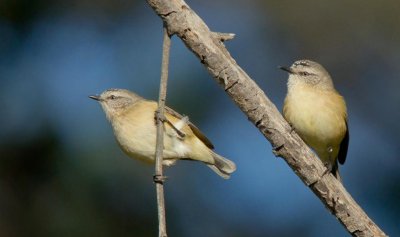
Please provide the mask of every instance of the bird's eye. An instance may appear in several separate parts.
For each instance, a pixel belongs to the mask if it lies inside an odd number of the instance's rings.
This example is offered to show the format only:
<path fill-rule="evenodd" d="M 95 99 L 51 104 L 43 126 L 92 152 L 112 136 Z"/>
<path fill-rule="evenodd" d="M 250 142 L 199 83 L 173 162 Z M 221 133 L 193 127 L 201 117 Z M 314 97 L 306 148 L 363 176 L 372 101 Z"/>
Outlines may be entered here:
<path fill-rule="evenodd" d="M 298 73 L 302 76 L 306 76 L 310 75 L 310 73 L 303 71 L 304 72 L 300 72 Z"/>
<path fill-rule="evenodd" d="M 114 100 L 116 97 L 117 96 L 111 95 L 109 98 L 112 100 Z"/>

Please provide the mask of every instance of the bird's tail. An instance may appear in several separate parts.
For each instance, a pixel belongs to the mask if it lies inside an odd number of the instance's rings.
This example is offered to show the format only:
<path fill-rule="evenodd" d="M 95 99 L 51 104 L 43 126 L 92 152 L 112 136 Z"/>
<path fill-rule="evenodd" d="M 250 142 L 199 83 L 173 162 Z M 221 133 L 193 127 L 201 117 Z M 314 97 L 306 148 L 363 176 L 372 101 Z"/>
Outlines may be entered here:
<path fill-rule="evenodd" d="M 342 179 L 339 172 L 338 162 L 336 161 L 332 168 L 332 171 L 331 172 L 336 178 L 339 182 L 343 183 L 342 180 Z"/>
<path fill-rule="evenodd" d="M 236 166 L 235 163 L 217 154 L 212 151 L 210 151 L 214 159 L 214 164 L 209 164 L 208 166 L 215 172 L 223 178 L 225 179 L 229 179 L 231 174 L 232 173 L 236 170 Z"/>

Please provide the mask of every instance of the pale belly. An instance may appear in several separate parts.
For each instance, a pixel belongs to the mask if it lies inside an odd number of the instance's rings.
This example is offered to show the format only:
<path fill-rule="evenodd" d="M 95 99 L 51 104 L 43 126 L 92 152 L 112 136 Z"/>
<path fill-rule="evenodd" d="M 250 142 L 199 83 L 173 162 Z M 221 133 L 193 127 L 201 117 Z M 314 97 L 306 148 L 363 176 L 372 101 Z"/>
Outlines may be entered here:
<path fill-rule="evenodd" d="M 329 94 L 331 96 L 324 96 L 318 93 L 317 94 L 309 93 L 299 93 L 287 97 L 285 102 L 284 113 L 285 118 L 294 128 L 301 137 L 310 147 L 314 149 L 320 158 L 325 161 L 326 160 L 336 159 L 342 139 L 343 139 L 346 131 L 345 112 L 345 108 L 344 103 L 341 97 L 336 98 Z"/>
<path fill-rule="evenodd" d="M 146 114 L 141 113 L 142 119 L 137 116 L 130 116 L 129 120 L 114 121 L 113 128 L 118 143 L 121 148 L 129 157 L 138 159 L 147 162 L 154 162 L 156 141 L 156 127 L 154 123 L 154 116 L 152 113 Z M 165 132 L 164 135 L 164 142 L 163 159 L 165 159 L 164 164 L 169 164 L 174 162 L 174 160 L 179 159 L 186 158 L 187 154 L 189 151 L 186 144 L 175 136 Z"/>

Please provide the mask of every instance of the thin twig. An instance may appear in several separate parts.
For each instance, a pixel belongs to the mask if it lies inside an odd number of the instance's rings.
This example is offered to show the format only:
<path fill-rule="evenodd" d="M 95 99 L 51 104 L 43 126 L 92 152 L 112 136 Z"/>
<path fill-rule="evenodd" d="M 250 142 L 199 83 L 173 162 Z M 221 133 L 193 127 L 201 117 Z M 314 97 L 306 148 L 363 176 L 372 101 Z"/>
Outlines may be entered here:
<path fill-rule="evenodd" d="M 165 178 L 163 175 L 163 169 L 162 165 L 164 144 L 163 145 L 164 117 L 164 111 L 166 96 L 167 88 L 168 72 L 169 58 L 170 46 L 171 42 L 167 31 L 165 27 L 163 29 L 163 45 L 162 58 L 161 75 L 159 95 L 158 108 L 156 114 L 157 134 L 156 145 L 155 160 L 156 158 L 155 167 L 155 174 L 154 179 L 156 187 L 157 197 L 158 210 L 159 232 L 159 237 L 167 237 L 166 222 L 164 191 L 164 184 Z"/>
<path fill-rule="evenodd" d="M 213 77 L 223 88 L 231 98 L 250 120 L 270 142 L 275 149 L 275 154 L 282 157 L 299 177 L 318 197 L 327 208 L 343 225 L 352 236 L 387 236 L 384 232 L 375 224 L 355 201 L 339 181 L 331 175 L 324 175 L 325 168 L 322 163 L 294 131 L 281 115 L 274 104 L 269 100 L 265 94 L 249 76 L 240 68 L 221 42 L 215 39 L 215 36 L 201 18 L 182 0 L 147 0 L 148 3 L 162 19 L 168 30 L 169 35 L 176 34 L 199 59 Z"/>

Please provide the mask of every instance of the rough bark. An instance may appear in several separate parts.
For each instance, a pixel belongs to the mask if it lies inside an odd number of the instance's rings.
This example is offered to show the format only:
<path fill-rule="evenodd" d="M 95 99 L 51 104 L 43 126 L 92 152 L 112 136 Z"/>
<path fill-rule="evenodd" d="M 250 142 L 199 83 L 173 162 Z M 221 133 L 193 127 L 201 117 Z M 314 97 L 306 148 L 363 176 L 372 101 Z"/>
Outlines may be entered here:
<path fill-rule="evenodd" d="M 224 39 L 223 34 L 212 32 L 198 15 L 182 0 L 148 0 L 149 4 L 162 19 L 170 35 L 177 35 L 184 43 L 199 59 L 212 76 L 222 87 L 231 98 L 272 145 L 275 155 L 282 157 L 299 177 L 319 198 L 327 208 L 343 225 L 352 236 L 386 236 L 384 232 L 372 221 L 341 184 L 329 173 L 325 174 L 325 168 L 321 162 L 291 128 L 281 115 L 274 104 L 269 100 L 265 94 L 257 85 L 236 63 L 222 43 Z"/>

